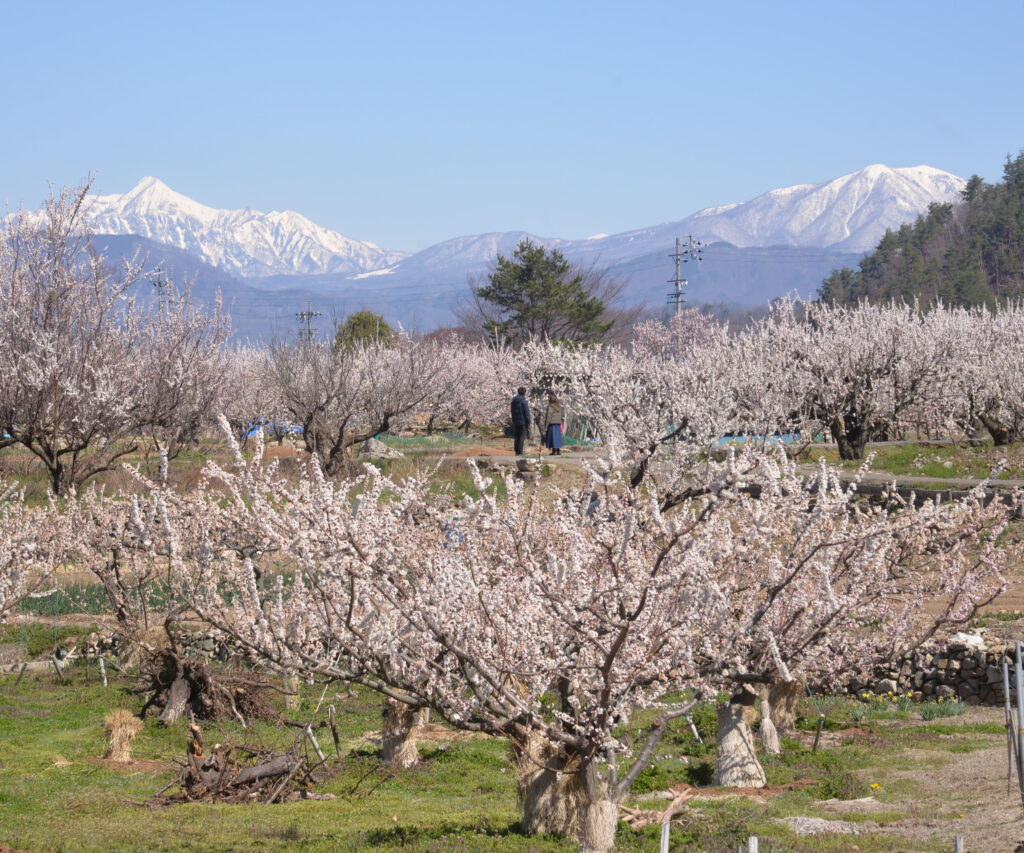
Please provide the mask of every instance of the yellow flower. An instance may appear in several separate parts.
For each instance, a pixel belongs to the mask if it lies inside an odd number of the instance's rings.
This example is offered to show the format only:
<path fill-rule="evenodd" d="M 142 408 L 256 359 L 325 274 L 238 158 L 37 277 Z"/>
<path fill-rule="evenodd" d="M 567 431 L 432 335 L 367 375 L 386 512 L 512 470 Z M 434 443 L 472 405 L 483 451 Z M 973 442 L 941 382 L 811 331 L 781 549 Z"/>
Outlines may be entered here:
<path fill-rule="evenodd" d="M 882 786 L 880 784 L 876 783 L 872 783 L 869 787 L 876 790 L 881 790 Z"/>

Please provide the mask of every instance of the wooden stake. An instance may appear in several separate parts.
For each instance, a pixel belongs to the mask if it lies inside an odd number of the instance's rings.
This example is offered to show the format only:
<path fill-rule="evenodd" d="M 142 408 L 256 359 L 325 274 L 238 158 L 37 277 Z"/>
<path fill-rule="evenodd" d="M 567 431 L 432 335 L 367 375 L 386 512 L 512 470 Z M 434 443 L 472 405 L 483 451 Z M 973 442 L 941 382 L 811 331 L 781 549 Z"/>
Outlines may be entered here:
<path fill-rule="evenodd" d="M 305 728 L 305 732 L 313 747 L 321 763 L 322 764 L 326 762 L 326 758 L 321 749 L 312 731 L 311 726 L 307 724 Z"/>
<path fill-rule="evenodd" d="M 341 756 L 340 740 L 335 721 L 335 708 L 332 703 L 328 708 L 329 724 L 332 732 L 332 736 L 336 750 L 337 755 L 340 760 Z"/>
<path fill-rule="evenodd" d="M 67 684 L 64 677 L 61 664 L 55 654 L 51 656 L 51 660 L 55 669 L 56 674 L 57 674 L 61 684 Z"/>
<path fill-rule="evenodd" d="M 825 714 L 819 714 L 819 718 L 815 736 L 812 748 L 812 753 L 817 750 L 821 733 L 825 719 Z"/>

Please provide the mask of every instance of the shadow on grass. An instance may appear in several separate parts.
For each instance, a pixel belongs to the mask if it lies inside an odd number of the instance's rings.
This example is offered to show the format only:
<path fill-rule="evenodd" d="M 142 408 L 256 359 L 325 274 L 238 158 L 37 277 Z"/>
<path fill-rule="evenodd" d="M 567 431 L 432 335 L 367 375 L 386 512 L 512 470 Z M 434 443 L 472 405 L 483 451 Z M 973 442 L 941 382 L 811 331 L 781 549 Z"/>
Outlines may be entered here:
<path fill-rule="evenodd" d="M 506 824 L 493 824 L 486 821 L 478 821 L 473 823 L 462 823 L 444 822 L 431 826 L 417 826 L 403 825 L 373 830 L 366 834 L 366 839 L 369 844 L 376 846 L 399 846 L 422 841 L 443 840 L 471 836 L 499 839 L 515 839 L 520 840 L 528 838 L 532 841 L 559 840 L 556 836 L 526 836 L 519 821 Z"/>

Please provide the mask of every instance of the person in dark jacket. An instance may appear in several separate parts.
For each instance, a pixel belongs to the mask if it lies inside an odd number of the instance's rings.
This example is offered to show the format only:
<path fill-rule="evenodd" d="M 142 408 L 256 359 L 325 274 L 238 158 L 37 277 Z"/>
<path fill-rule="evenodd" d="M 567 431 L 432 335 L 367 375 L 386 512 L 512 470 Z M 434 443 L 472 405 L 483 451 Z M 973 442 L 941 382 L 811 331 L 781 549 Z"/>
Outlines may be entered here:
<path fill-rule="evenodd" d="M 526 396 L 526 387 L 518 387 L 517 395 L 512 398 L 511 405 L 511 413 L 514 438 L 515 455 L 519 456 L 524 454 L 525 442 L 528 436 L 532 421 L 529 405 Z"/>
<path fill-rule="evenodd" d="M 544 414 L 545 434 L 545 445 L 552 455 L 560 455 L 562 446 L 562 426 L 564 418 L 561 404 L 554 392 L 549 392 L 547 406 Z"/>

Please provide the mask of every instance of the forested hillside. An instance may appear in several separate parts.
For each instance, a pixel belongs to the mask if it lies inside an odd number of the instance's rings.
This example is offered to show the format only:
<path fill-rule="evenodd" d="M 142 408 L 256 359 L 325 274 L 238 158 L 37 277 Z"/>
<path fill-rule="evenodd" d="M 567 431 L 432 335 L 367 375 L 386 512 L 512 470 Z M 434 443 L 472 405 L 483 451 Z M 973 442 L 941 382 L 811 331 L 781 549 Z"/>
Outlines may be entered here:
<path fill-rule="evenodd" d="M 975 174 L 968 182 L 958 204 L 935 204 L 912 225 L 904 225 L 897 231 L 887 231 L 875 250 L 861 261 L 857 270 L 844 267 L 831 273 L 819 290 L 821 300 L 849 305 L 863 299 L 878 301 L 920 299 L 927 302 L 937 299 L 952 305 L 990 304 L 1024 297 L 1024 151 L 1015 159 L 1006 160 L 1003 181 L 990 186 Z"/>

